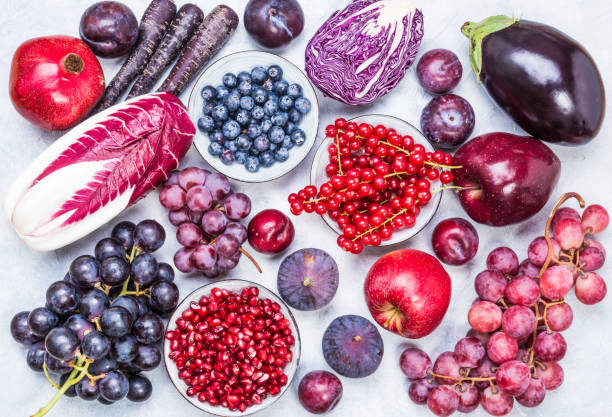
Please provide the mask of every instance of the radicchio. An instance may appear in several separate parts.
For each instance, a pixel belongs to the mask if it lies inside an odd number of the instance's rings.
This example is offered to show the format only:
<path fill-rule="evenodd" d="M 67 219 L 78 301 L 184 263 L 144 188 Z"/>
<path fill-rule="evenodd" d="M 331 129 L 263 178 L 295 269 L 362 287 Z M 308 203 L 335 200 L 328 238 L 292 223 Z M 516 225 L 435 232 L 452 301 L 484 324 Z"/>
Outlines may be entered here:
<path fill-rule="evenodd" d="M 86 120 L 60 138 L 31 163 L 9 188 L 4 203 L 4 210 L 15 230 L 30 247 L 39 250 L 52 250 L 66 245 L 86 235 L 109 221 L 130 205 L 136 202 L 167 179 L 170 172 L 176 169 L 192 143 L 195 127 L 181 101 L 170 93 L 156 93 L 137 97 L 112 107 Z"/>
<path fill-rule="evenodd" d="M 350 105 L 361 105 L 373 102 L 393 89 L 403 78 L 407 69 L 415 59 L 423 34 L 423 14 L 407 0 L 354 0 L 345 9 L 335 12 L 320 28 L 308 44 L 305 55 L 306 71 L 312 82 L 328 96 Z"/>

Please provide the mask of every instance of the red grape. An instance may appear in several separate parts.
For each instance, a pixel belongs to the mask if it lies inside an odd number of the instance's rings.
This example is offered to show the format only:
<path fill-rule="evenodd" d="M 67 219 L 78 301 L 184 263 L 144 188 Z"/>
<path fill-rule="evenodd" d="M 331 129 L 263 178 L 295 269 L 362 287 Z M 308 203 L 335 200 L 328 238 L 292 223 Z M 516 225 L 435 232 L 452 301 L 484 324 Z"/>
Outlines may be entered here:
<path fill-rule="evenodd" d="M 209 269 L 215 266 L 217 259 L 217 254 L 215 249 L 213 246 L 206 244 L 201 244 L 194 249 L 190 259 L 193 265 L 196 269 L 201 270 Z"/>
<path fill-rule="evenodd" d="M 608 213 L 605 208 L 600 205 L 589 205 L 583 212 L 581 221 L 582 227 L 585 233 L 589 233 L 596 234 L 606 229 L 609 223 L 609 217 Z"/>
<path fill-rule="evenodd" d="M 489 333 L 480 332 L 475 330 L 476 329 L 470 328 L 466 334 L 466 337 L 472 337 L 477 338 L 484 346 L 488 342 L 490 335 Z"/>
<path fill-rule="evenodd" d="M 510 360 L 500 365 L 496 373 L 496 381 L 499 388 L 506 393 L 513 396 L 517 396 L 522 394 L 527 390 L 531 376 L 530 369 L 524 362 L 516 360 Z"/>
<path fill-rule="evenodd" d="M 507 247 L 498 247 L 489 253 L 486 261 L 487 269 L 497 270 L 504 274 L 511 275 L 515 275 L 518 271 L 518 258 L 515 252 L 511 249 Z"/>
<path fill-rule="evenodd" d="M 474 329 L 480 332 L 489 333 L 494 331 L 501 326 L 502 316 L 502 312 L 499 306 L 489 301 L 479 301 L 473 304 L 468 313 L 468 321 Z"/>
<path fill-rule="evenodd" d="M 507 284 L 504 293 L 506 300 L 512 304 L 526 306 L 528 307 L 534 305 L 540 296 L 540 289 L 537 282 L 534 279 L 526 277 L 516 277 Z"/>
<path fill-rule="evenodd" d="M 536 318 L 534 313 L 530 308 L 519 305 L 514 305 L 509 308 L 503 313 L 502 320 L 502 326 L 504 333 L 513 338 L 519 340 L 528 336 L 535 330 L 536 324 Z"/>
<path fill-rule="evenodd" d="M 221 201 L 226 195 L 230 193 L 231 189 L 231 185 L 228 179 L 225 175 L 218 173 L 213 173 L 208 175 L 206 179 L 206 186 L 210 191 L 212 195 L 214 200 Z"/>
<path fill-rule="evenodd" d="M 579 213 L 575 209 L 568 207 L 562 207 L 556 211 L 553 217 L 551 224 L 551 231 L 560 220 L 568 218 L 576 221 L 581 222 L 581 217 Z"/>
<path fill-rule="evenodd" d="M 565 355 L 567 349 L 567 345 L 564 338 L 560 333 L 556 332 L 549 333 L 545 332 L 542 332 L 537 335 L 534 345 L 534 350 L 536 357 L 542 361 L 549 361 L 556 362 L 562 359 Z"/>
<path fill-rule="evenodd" d="M 204 211 L 208 210 L 212 206 L 213 200 L 211 193 L 207 187 L 200 185 L 194 185 L 188 190 L 187 195 L 187 205 L 191 211 Z"/>
<path fill-rule="evenodd" d="M 514 401 L 512 396 L 496 388 L 490 386 L 481 391 L 481 403 L 484 410 L 492 416 L 502 416 L 508 414 L 512 410 Z"/>
<path fill-rule="evenodd" d="M 603 245 L 597 240 L 592 237 L 586 235 L 583 243 L 585 247 L 595 247 L 600 250 L 604 257 L 605 259 L 606 255 L 606 251 Z"/>
<path fill-rule="evenodd" d="M 553 301 L 562 299 L 569 291 L 573 285 L 573 276 L 571 271 L 563 265 L 556 265 L 547 269 L 542 275 L 540 279 L 540 290 L 542 295 L 548 299 Z"/>
<path fill-rule="evenodd" d="M 200 228 L 196 225 L 189 222 L 181 224 L 177 229 L 176 234 L 177 241 L 182 245 L 186 247 L 192 248 L 198 245 L 203 236 Z"/>
<path fill-rule="evenodd" d="M 174 264 L 178 270 L 184 273 L 190 273 L 195 269 L 191 261 L 191 256 L 193 252 L 193 249 L 182 247 L 176 253 L 174 257 Z"/>
<path fill-rule="evenodd" d="M 485 355 L 485 349 L 483 343 L 478 339 L 474 337 L 466 337 L 459 340 L 455 346 L 454 353 L 459 366 L 464 367 L 476 368 L 481 362 Z"/>
<path fill-rule="evenodd" d="M 456 379 L 461 379 L 460 366 L 457 361 L 453 352 L 447 351 L 439 355 L 434 364 L 433 371 L 434 373 L 443 376 L 447 376 L 451 378 L 444 378 L 436 377 L 436 379 L 439 383 L 448 385 L 452 385 L 456 383 Z"/>
<path fill-rule="evenodd" d="M 167 182 L 166 180 L 165 185 L 178 185 L 179 183 L 179 175 L 181 171 L 175 170 L 177 171 L 172 171 L 168 177 Z"/>
<path fill-rule="evenodd" d="M 430 391 L 436 386 L 424 379 L 420 379 L 412 382 L 409 387 L 408 393 L 411 400 L 417 404 L 426 404 Z"/>
<path fill-rule="evenodd" d="M 495 370 L 496 366 L 486 355 L 480 365 L 476 368 L 471 371 L 470 376 L 482 378 L 487 378 L 491 377 L 495 375 Z M 475 384 L 478 388 L 483 389 L 490 384 L 486 381 L 477 381 Z"/>
<path fill-rule="evenodd" d="M 604 265 L 605 261 L 605 255 L 598 247 L 591 246 L 583 249 L 579 254 L 579 264 L 581 265 L 581 269 L 586 272 L 594 271 L 600 269 Z"/>
<path fill-rule="evenodd" d="M 540 268 L 539 268 L 531 263 L 528 259 L 524 259 L 519 265 L 519 268 L 518 275 L 523 275 L 530 278 L 536 278 L 539 276 Z"/>
<path fill-rule="evenodd" d="M 545 262 L 547 258 L 549 249 L 545 237 L 541 236 L 533 240 L 530 244 L 527 252 L 529 261 L 536 266 L 541 267 Z M 552 237 L 551 241 L 553 248 L 553 255 L 558 259 L 561 248 L 556 240 Z"/>
<path fill-rule="evenodd" d="M 487 344 L 487 354 L 490 359 L 497 364 L 501 364 L 505 362 L 516 358 L 518 351 L 518 344 L 516 340 L 507 335 L 503 332 L 497 332 L 492 335 Z"/>
<path fill-rule="evenodd" d="M 431 360 L 425 352 L 416 348 L 407 348 L 402 353 L 399 360 L 400 368 L 407 377 L 411 379 L 421 379 L 427 377 L 427 370 L 431 368 L 432 364 Z"/>
<path fill-rule="evenodd" d="M 555 362 L 542 362 L 546 369 L 540 369 L 538 366 L 537 370 L 544 386 L 548 390 L 554 390 L 563 384 L 564 376 L 564 372 L 561 366 Z"/>
<path fill-rule="evenodd" d="M 570 218 L 565 218 L 558 221 L 553 228 L 553 235 L 563 250 L 578 249 L 583 244 L 584 235 L 581 222 Z"/>
<path fill-rule="evenodd" d="M 561 304 L 557 304 L 547 307 L 546 312 L 546 319 L 549 328 L 553 331 L 560 332 L 565 330 L 570 327 L 573 320 L 573 313 L 571 308 L 569 304 L 565 303 Z"/>
<path fill-rule="evenodd" d="M 187 192 L 191 187 L 199 185 L 204 185 L 208 176 L 209 172 L 200 168 L 196 167 L 189 167 L 182 170 L 178 175 L 178 182 L 181 187 Z"/>
<path fill-rule="evenodd" d="M 440 385 L 433 388 L 430 392 L 427 401 L 427 405 L 431 412 L 438 416 L 445 417 L 450 415 L 458 409 L 459 405 L 459 396 L 453 388 L 444 385 Z"/>
<path fill-rule="evenodd" d="M 594 272 L 588 272 L 584 277 L 580 277 L 576 280 L 575 293 L 579 301 L 587 305 L 592 305 L 600 302 L 605 298 L 607 291 L 607 287 L 602 277 Z"/>
<path fill-rule="evenodd" d="M 171 224 L 175 226 L 178 226 L 183 223 L 190 221 L 188 211 L 189 213 L 189 211 L 187 207 L 183 207 L 182 209 L 170 211 L 168 214 L 168 217 Z"/>
<path fill-rule="evenodd" d="M 516 399 L 518 403 L 526 407 L 535 407 L 542 403 L 545 397 L 546 393 L 546 389 L 541 379 L 531 378 L 529 382 L 528 388 L 519 396 Z"/>
<path fill-rule="evenodd" d="M 478 406 L 480 402 L 480 393 L 477 387 L 470 384 L 471 383 L 463 382 L 459 391 L 459 402 L 458 411 L 464 413 L 468 413 L 474 411 Z"/>
<path fill-rule="evenodd" d="M 507 284 L 507 280 L 502 273 L 496 270 L 485 270 L 478 274 L 475 279 L 475 290 L 479 297 L 483 300 L 495 303 L 499 301 L 504 295 L 504 291 Z"/>
<path fill-rule="evenodd" d="M 212 236 L 217 236 L 224 232 L 228 224 L 228 220 L 226 215 L 222 211 L 216 210 L 210 210 L 203 214 L 201 221 L 201 225 L 204 232 Z"/>
<path fill-rule="evenodd" d="M 225 212 L 228 218 L 234 220 L 238 220 L 242 219 L 246 217 L 250 214 L 251 210 L 251 202 L 250 198 L 246 195 L 242 193 L 234 193 L 236 194 L 231 194 L 224 199 L 223 205 L 225 209 Z"/>
<path fill-rule="evenodd" d="M 238 251 L 240 247 L 240 243 L 233 235 L 227 234 L 221 234 L 215 241 L 214 246 L 219 256 L 227 257 L 228 258 L 234 256 Z"/>
<path fill-rule="evenodd" d="M 170 210 L 176 210 L 180 209 L 185 206 L 186 202 L 186 194 L 184 190 L 178 185 L 166 185 L 161 191 L 159 195 L 159 200 L 162 206 Z"/>

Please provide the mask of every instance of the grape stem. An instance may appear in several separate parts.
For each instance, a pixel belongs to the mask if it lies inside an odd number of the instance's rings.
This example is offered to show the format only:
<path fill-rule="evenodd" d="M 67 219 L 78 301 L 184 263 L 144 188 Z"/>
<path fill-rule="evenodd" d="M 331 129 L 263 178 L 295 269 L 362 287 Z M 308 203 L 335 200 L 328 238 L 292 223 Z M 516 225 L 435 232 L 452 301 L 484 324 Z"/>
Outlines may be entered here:
<path fill-rule="evenodd" d="M 471 382 L 472 384 L 476 382 L 488 382 L 492 383 L 496 378 L 495 376 L 487 377 L 470 377 L 468 372 L 466 372 L 466 375 L 462 377 L 456 377 L 438 374 L 434 373 L 431 369 L 428 369 L 428 373 L 432 378 L 429 382 L 433 382 L 433 378 L 449 379 L 454 380 L 456 385 L 460 385 L 464 382 Z"/>
<path fill-rule="evenodd" d="M 51 384 L 53 387 L 59 390 L 60 388 L 60 386 L 54 381 L 51 378 L 49 374 L 45 363 L 43 363 L 43 368 L 44 374 L 46 378 Z"/>
<path fill-rule="evenodd" d="M 261 268 L 255 259 L 250 255 L 248 251 L 247 251 L 241 247 L 239 247 L 239 251 L 245 255 L 254 265 L 260 274 L 264 272 L 262 270 Z"/>

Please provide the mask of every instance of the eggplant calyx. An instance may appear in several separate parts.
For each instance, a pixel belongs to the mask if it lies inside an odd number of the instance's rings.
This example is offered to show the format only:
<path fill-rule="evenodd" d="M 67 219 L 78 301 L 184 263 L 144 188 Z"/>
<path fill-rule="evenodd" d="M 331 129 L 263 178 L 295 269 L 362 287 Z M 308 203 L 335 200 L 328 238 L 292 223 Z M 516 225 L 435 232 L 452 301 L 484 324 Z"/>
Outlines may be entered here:
<path fill-rule="evenodd" d="M 482 58 L 482 42 L 486 36 L 510 26 L 519 20 L 518 18 L 501 15 L 495 15 L 487 18 L 479 22 L 467 22 L 461 27 L 461 31 L 470 41 L 470 62 L 473 70 L 479 83 L 481 82 Z"/>

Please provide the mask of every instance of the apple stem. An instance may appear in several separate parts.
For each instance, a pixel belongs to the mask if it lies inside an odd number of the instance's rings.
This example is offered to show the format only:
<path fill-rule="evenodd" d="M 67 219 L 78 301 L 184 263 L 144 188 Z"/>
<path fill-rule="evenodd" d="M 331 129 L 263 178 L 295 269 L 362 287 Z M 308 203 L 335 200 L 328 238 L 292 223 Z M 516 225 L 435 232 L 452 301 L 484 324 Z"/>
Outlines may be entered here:
<path fill-rule="evenodd" d="M 240 246 L 239 251 L 242 253 L 252 262 L 260 274 L 264 272 L 262 270 L 261 268 L 257 262 L 246 250 L 241 247 Z"/>

